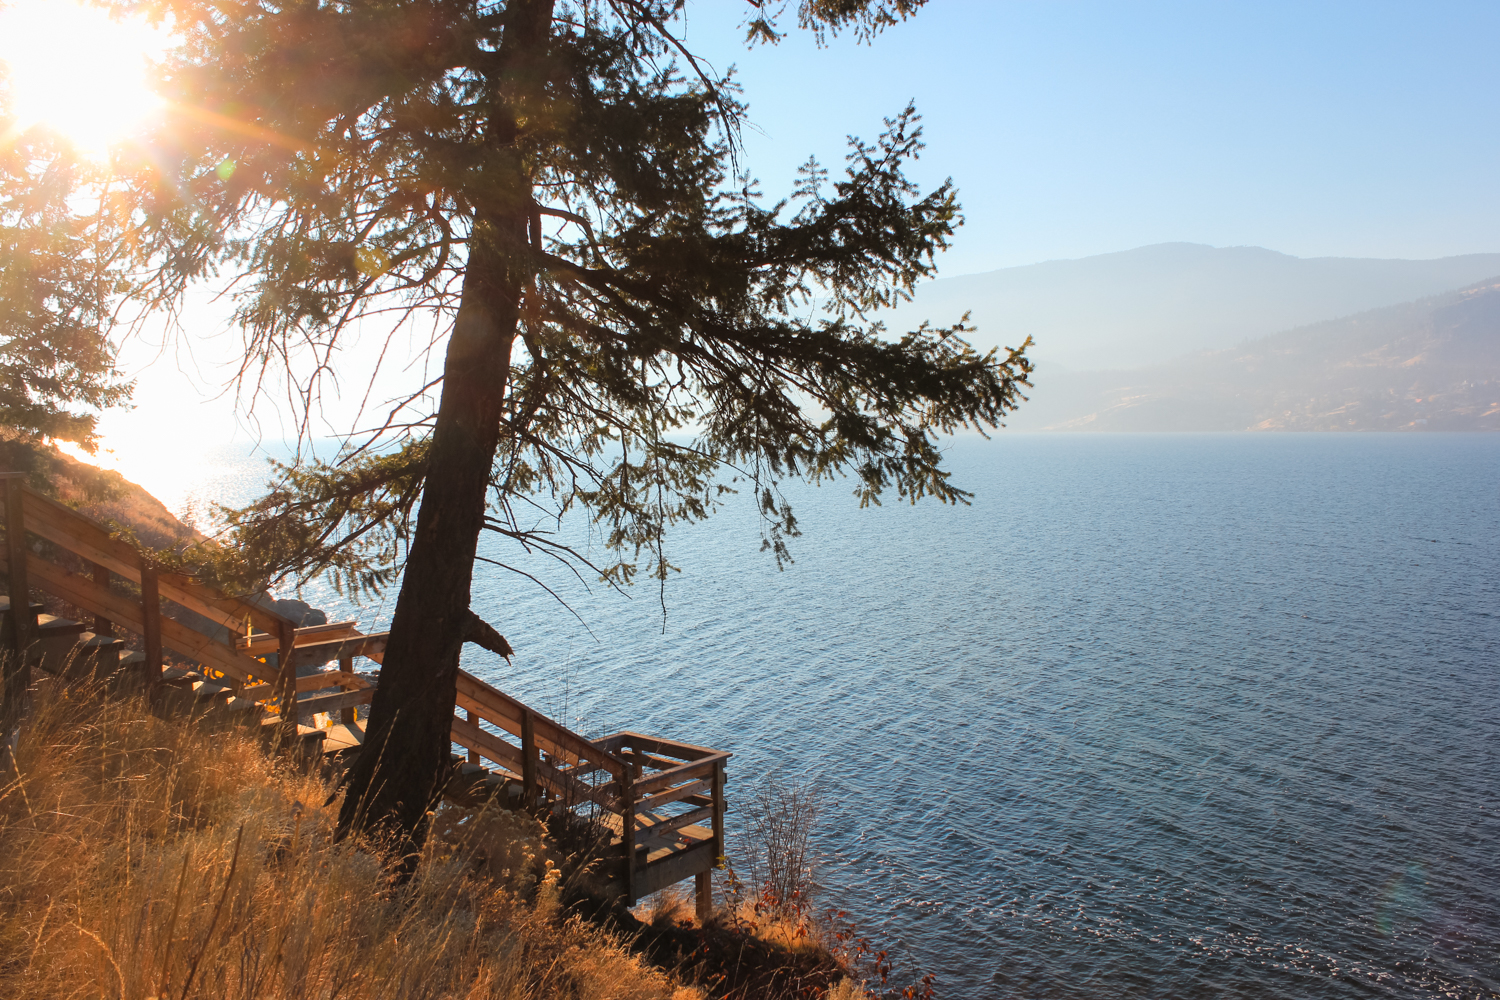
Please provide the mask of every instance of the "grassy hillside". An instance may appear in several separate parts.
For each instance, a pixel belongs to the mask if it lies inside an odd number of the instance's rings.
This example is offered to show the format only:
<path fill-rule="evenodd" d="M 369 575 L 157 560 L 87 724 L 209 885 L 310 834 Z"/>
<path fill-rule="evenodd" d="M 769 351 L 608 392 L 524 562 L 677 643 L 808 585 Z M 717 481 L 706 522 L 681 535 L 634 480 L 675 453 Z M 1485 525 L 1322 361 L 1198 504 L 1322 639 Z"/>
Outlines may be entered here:
<path fill-rule="evenodd" d="M 181 522 L 158 500 L 144 489 L 115 472 L 98 468 L 63 453 L 54 447 L 0 428 L 0 469 L 28 472 L 29 487 L 75 507 L 90 517 L 129 527 L 144 544 L 155 549 L 171 548 L 185 541 L 199 540 L 201 535 Z"/>

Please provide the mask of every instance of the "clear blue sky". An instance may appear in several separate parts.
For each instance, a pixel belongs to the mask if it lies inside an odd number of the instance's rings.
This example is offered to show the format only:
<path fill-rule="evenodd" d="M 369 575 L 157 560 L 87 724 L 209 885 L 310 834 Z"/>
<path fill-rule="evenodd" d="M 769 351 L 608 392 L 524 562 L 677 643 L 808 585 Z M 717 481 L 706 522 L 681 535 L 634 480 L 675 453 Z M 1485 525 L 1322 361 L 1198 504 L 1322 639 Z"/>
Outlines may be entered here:
<path fill-rule="evenodd" d="M 932 0 L 913 20 L 889 30 L 868 48 L 842 37 L 820 52 L 807 35 L 795 32 L 777 47 L 745 50 L 735 29 L 748 5 L 741 0 L 689 0 L 688 42 L 720 66 L 737 65 L 755 126 L 746 136 L 750 163 L 769 194 L 784 191 L 792 171 L 811 152 L 830 167 L 842 162 L 843 137 L 850 132 L 872 139 L 886 117 L 914 98 L 925 117 L 929 147 L 920 171 L 928 182 L 954 176 L 969 222 L 941 267 L 949 275 L 1179 240 L 1219 245 L 1259 245 L 1300 256 L 1433 257 L 1500 250 L 1500 3 L 1113 3 Z"/>

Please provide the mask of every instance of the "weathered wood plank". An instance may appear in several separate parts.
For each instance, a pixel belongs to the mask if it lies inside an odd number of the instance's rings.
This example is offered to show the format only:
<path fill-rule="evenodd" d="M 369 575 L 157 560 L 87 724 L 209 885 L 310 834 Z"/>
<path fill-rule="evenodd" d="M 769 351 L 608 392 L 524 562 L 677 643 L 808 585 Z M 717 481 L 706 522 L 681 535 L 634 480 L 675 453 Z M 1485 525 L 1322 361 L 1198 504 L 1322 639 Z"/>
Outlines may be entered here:
<path fill-rule="evenodd" d="M 676 757 L 682 760 L 697 760 L 720 752 L 713 749 L 646 735 L 631 731 L 623 731 L 607 737 L 599 741 L 601 745 L 618 746 L 642 750 L 652 753 Z"/>
<path fill-rule="evenodd" d="M 140 583 L 137 549 L 120 539 L 112 537 L 104 527 L 57 502 L 27 490 L 24 506 L 32 521 L 30 530 L 91 562 L 104 567 L 136 583 Z M 274 612 L 242 599 L 230 597 L 180 574 L 162 572 L 157 575 L 160 596 L 179 604 L 235 632 L 242 628 L 248 614 L 256 627 L 272 631 L 286 619 Z"/>
<path fill-rule="evenodd" d="M 375 687 L 368 679 L 352 674 L 344 674 L 339 671 L 324 671 L 317 673 L 297 677 L 297 691 L 300 693 L 338 687 L 342 687 L 348 690 L 361 690 Z"/>
<path fill-rule="evenodd" d="M 638 795 L 646 795 L 678 783 L 689 778 L 707 777 L 712 775 L 716 763 L 729 757 L 728 753 L 718 753 L 711 757 L 682 764 L 662 772 L 636 779 L 635 786 Z"/>
<path fill-rule="evenodd" d="M 373 659 L 382 658 L 389 638 L 389 632 L 308 643 L 297 642 L 290 657 L 292 670 L 299 669 L 305 666 L 319 665 L 348 656 L 363 656 Z"/>
<path fill-rule="evenodd" d="M 464 671 L 460 670 L 456 684 L 457 693 L 471 704 L 475 710 L 502 725 L 510 724 L 516 727 L 515 733 L 519 735 L 520 722 L 524 705 L 515 699 L 504 696 L 497 690 Z"/>
<path fill-rule="evenodd" d="M 637 797 L 635 804 L 637 812 L 650 811 L 668 803 L 676 801 L 711 790 L 712 784 L 710 780 L 700 780 L 650 796 Z"/>
<path fill-rule="evenodd" d="M 631 897 L 637 899 L 705 871 L 710 871 L 718 861 L 711 840 L 699 843 L 688 849 L 674 852 L 663 858 L 636 869 L 632 880 Z"/>
<path fill-rule="evenodd" d="M 296 702 L 299 721 L 304 717 L 321 712 L 334 712 L 346 708 L 370 703 L 373 698 L 374 689 L 348 691 L 299 699 Z"/>
<path fill-rule="evenodd" d="M 636 763 L 643 769 L 649 767 L 658 771 L 669 770 L 685 764 L 683 760 L 670 758 L 634 749 L 621 748 L 612 751 L 622 758 Z"/>
<path fill-rule="evenodd" d="M 140 571 L 141 610 L 143 651 L 142 671 L 148 689 L 154 689 L 160 680 L 163 662 L 162 635 L 158 573 L 146 563 L 146 558 L 142 555 Z"/>
<path fill-rule="evenodd" d="M 724 790 L 727 765 L 727 756 L 715 761 L 712 781 L 713 785 L 711 794 L 712 802 L 710 806 L 714 848 L 716 857 L 723 857 L 725 853 L 725 832 L 724 828 L 725 800 Z"/>
<path fill-rule="evenodd" d="M 696 824 L 703 820 L 712 818 L 713 807 L 702 807 L 678 816 L 666 818 L 651 816 L 647 824 L 647 817 L 638 813 L 638 836 L 663 836 Z"/>
<path fill-rule="evenodd" d="M 302 626 L 294 630 L 295 643 L 298 647 L 341 639 L 356 638 L 363 635 L 353 620 L 316 626 Z M 247 640 L 241 635 L 237 635 L 235 645 L 238 650 L 256 656 L 263 656 L 278 652 L 280 645 L 279 636 L 270 633 L 256 632 Z"/>

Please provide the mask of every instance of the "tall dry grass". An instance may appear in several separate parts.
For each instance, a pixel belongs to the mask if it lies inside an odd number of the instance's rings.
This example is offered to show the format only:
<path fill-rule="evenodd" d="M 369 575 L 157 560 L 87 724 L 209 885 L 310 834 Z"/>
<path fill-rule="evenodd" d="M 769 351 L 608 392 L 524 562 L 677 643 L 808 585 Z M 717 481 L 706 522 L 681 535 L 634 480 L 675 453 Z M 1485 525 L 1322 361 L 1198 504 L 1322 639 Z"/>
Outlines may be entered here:
<path fill-rule="evenodd" d="M 415 881 L 393 887 L 372 854 L 331 842 L 336 808 L 325 780 L 294 771 L 264 754 L 253 735 L 235 731 L 212 733 L 150 715 L 144 704 L 42 682 L 16 746 L 14 768 L 0 788 L 0 995 L 11 1000 L 90 998 L 189 1000 L 548 998 L 629 1000 L 699 996 L 632 956 L 619 940 L 558 912 L 555 875 L 536 823 L 508 814 L 443 816 Z"/>

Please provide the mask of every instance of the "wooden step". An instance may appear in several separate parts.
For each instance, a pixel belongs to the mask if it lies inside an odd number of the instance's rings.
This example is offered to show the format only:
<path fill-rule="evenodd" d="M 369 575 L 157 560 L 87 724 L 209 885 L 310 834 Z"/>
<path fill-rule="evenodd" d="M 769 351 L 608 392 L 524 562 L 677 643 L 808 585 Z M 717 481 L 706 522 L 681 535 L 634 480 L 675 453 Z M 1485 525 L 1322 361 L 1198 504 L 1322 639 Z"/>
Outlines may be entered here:
<path fill-rule="evenodd" d="M 78 635 L 89 629 L 84 623 L 48 614 L 38 614 L 36 620 L 38 637 L 43 638 Z"/>
<path fill-rule="evenodd" d="M 7 596 L 0 595 L 0 648 L 14 648 L 14 641 L 12 635 L 12 621 L 9 613 L 11 609 L 10 601 Z M 43 609 L 42 602 L 30 601 L 32 638 L 35 638 L 34 630 L 37 616 Z"/>
<path fill-rule="evenodd" d="M 6 595 L 0 595 L 0 613 L 9 613 L 11 606 L 10 598 Z M 44 606 L 41 602 L 35 601 L 30 601 L 30 608 L 34 616 L 40 614 Z"/>
<path fill-rule="evenodd" d="M 97 656 L 101 651 L 98 645 L 84 648 L 89 639 L 95 638 L 84 623 L 43 613 L 37 617 L 37 630 L 28 651 L 29 658 L 40 668 L 52 674 L 78 678 L 92 674 L 100 667 L 112 672 L 116 664 L 106 655 L 102 660 Z"/>
<path fill-rule="evenodd" d="M 122 639 L 86 631 L 77 636 L 77 641 L 72 647 L 71 658 L 67 663 L 64 675 L 68 680 L 79 680 L 90 677 L 102 679 L 112 676 L 119 670 L 121 653 L 125 645 Z"/>
<path fill-rule="evenodd" d="M 290 741 L 283 729 L 280 716 L 270 715 L 263 718 L 259 725 L 260 737 L 268 750 L 283 753 L 289 753 L 300 760 L 304 766 L 311 766 L 322 758 L 327 731 L 301 725 L 296 726 L 296 737 Z"/>
<path fill-rule="evenodd" d="M 324 753 L 338 753 L 356 750 L 361 747 L 364 741 L 365 733 L 363 720 L 350 724 L 341 724 L 332 726 L 325 730 Z"/>

